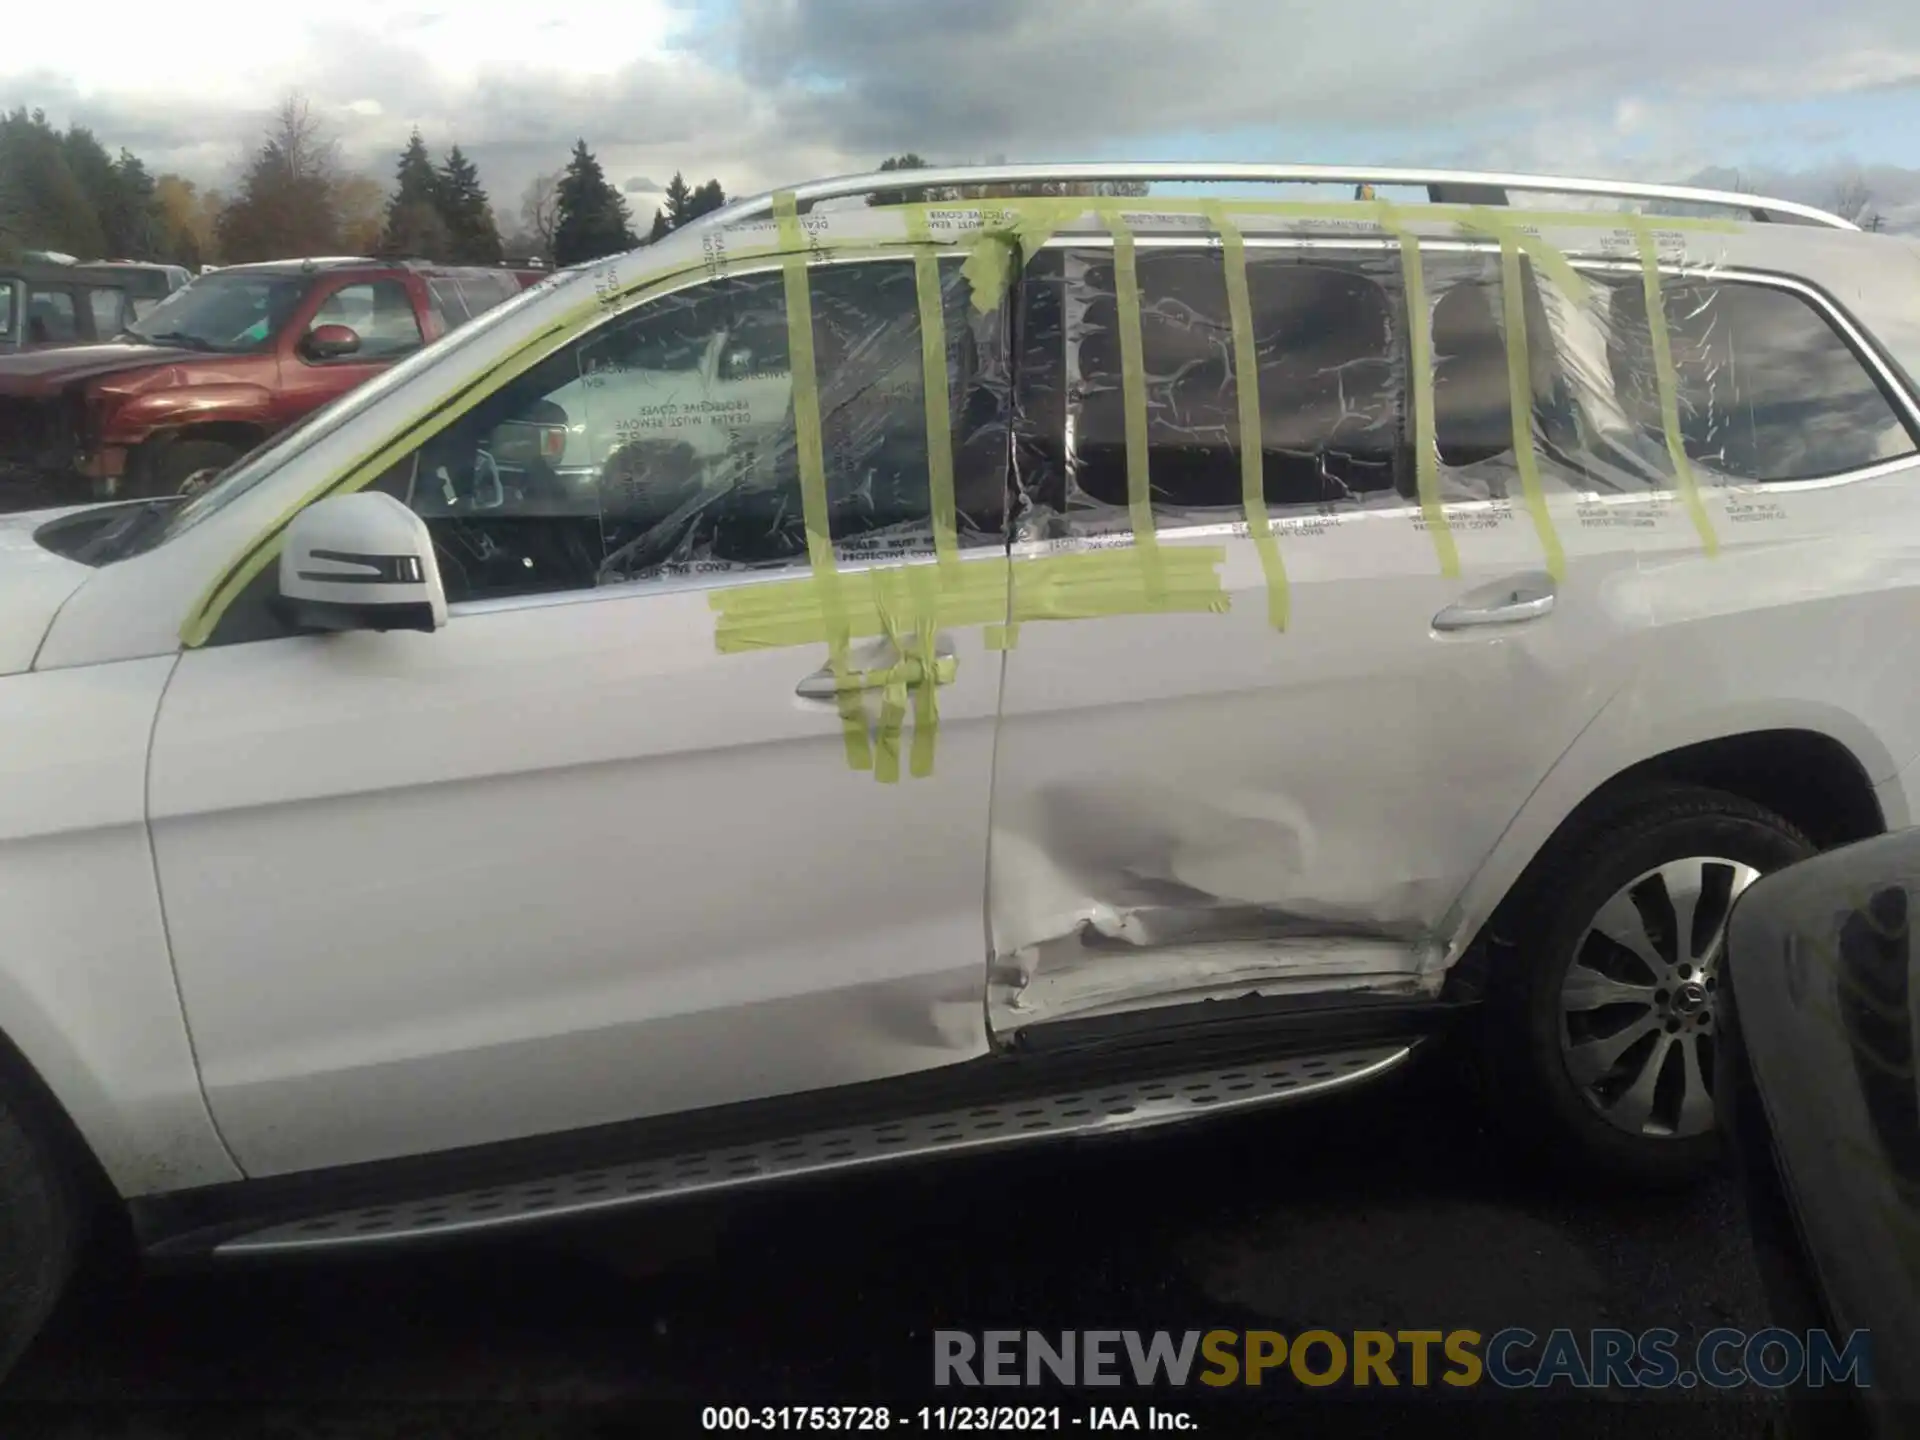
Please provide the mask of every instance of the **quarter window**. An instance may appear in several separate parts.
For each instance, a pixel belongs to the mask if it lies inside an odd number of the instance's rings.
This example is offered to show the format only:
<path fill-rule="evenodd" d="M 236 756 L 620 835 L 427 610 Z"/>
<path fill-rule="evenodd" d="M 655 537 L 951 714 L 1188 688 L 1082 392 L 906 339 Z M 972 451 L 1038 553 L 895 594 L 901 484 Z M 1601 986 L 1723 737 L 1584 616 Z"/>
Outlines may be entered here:
<path fill-rule="evenodd" d="M 1687 457 L 1709 471 L 1738 482 L 1783 482 L 1824 477 L 1916 453 L 1914 438 L 1862 358 L 1809 299 L 1790 291 L 1749 282 L 1667 281 L 1660 290 L 1677 379 L 1681 430 Z M 1642 282 L 1637 277 L 1611 286 L 1609 359 L 1621 405 L 1648 437 L 1664 437 Z"/>

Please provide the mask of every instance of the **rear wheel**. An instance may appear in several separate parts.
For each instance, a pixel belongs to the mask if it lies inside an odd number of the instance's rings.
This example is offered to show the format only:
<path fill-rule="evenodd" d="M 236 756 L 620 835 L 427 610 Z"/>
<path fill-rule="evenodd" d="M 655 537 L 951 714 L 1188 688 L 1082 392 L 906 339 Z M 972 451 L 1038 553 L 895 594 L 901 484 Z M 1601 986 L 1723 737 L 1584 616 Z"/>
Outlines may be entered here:
<path fill-rule="evenodd" d="M 1567 842 L 1519 900 L 1509 938 L 1514 952 L 1495 973 L 1485 1014 L 1487 1066 L 1495 1106 L 1523 1138 L 1577 1169 L 1628 1183 L 1675 1183 L 1693 1178 L 1713 1164 L 1720 1150 L 1713 1088 L 1725 930 L 1734 901 L 1756 878 L 1814 853 L 1813 844 L 1787 820 L 1738 796 L 1676 785 L 1634 795 Z"/>

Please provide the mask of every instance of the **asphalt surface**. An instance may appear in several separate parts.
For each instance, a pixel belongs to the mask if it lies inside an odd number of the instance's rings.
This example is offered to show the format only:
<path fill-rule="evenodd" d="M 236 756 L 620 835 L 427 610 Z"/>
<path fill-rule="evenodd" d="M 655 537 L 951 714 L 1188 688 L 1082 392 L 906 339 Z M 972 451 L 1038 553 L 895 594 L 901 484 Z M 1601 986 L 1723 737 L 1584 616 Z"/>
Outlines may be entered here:
<path fill-rule="evenodd" d="M 1686 1345 L 1712 1327 L 1763 1328 L 1766 1310 L 1732 1182 L 1660 1199 L 1603 1194 L 1543 1179 L 1509 1155 L 1444 1074 L 1428 1066 L 1369 1094 L 1176 1135 L 959 1161 L 528 1237 L 332 1266 L 275 1264 L 138 1277 L 98 1264 L 17 1370 L 0 1402 L 3 1433 L 98 1437 L 698 1434 L 700 1405 L 952 1403 L 931 1387 L 933 1329 L 1436 1329 L 1673 1328 Z M 1092 1400 L 1188 1406 L 1204 1433 L 1416 1434 L 1465 1416 L 1467 1433 L 1762 1436 L 1774 1409 L 1761 1392 L 1552 1398 L 1532 1412 L 1488 1386 L 1385 1403 L 1376 1391 L 1309 1392 L 1285 1382 L 1221 1395 L 1066 1394 L 1070 1413 Z M 961 1399 L 1032 1400 L 1005 1391 Z"/>

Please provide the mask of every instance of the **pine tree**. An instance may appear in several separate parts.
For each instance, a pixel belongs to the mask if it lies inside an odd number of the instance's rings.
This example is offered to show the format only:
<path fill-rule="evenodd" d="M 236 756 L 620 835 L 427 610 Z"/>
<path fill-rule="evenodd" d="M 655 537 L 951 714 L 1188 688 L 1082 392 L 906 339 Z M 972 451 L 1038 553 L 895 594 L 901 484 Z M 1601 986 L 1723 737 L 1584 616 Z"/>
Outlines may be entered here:
<path fill-rule="evenodd" d="M 624 198 L 607 181 L 599 163 L 582 139 L 577 142 L 560 185 L 553 262 L 560 267 L 574 265 L 633 248 L 637 242 L 631 230 L 629 212 Z"/>
<path fill-rule="evenodd" d="M 654 243 L 671 233 L 673 227 L 664 209 L 657 209 L 648 237 L 648 243 Z"/>
<path fill-rule="evenodd" d="M 688 220 L 692 193 L 681 172 L 676 171 L 665 189 L 665 213 L 670 229 L 677 229 Z"/>
<path fill-rule="evenodd" d="M 438 209 L 449 236 L 447 259 L 460 264 L 499 264 L 503 255 L 501 241 L 487 194 L 481 185 L 475 168 L 456 145 L 450 150 L 437 178 Z"/>
<path fill-rule="evenodd" d="M 420 132 L 415 128 L 401 154 L 396 170 L 396 187 L 388 202 L 382 248 L 387 255 L 440 260 L 447 259 L 453 240 L 441 208 L 441 177 L 434 167 Z"/>
<path fill-rule="evenodd" d="M 687 220 L 693 220 L 723 208 L 727 202 L 725 192 L 717 179 L 711 179 L 694 191 L 690 200 Z"/>

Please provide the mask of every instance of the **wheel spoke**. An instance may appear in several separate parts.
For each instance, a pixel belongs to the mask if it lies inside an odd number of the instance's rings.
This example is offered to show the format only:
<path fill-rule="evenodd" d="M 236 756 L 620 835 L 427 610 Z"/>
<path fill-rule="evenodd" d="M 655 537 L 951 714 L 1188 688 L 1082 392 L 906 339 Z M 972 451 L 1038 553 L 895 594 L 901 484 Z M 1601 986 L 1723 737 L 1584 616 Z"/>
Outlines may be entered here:
<path fill-rule="evenodd" d="M 1590 928 L 1631 953 L 1649 968 L 1650 975 L 1656 979 L 1664 977 L 1671 968 L 1666 960 L 1659 955 L 1646 931 L 1644 922 L 1628 892 L 1623 891 L 1607 903 L 1596 915 Z"/>
<path fill-rule="evenodd" d="M 1642 1132 L 1651 1116 L 1661 1075 L 1673 1044 L 1673 1037 L 1662 1030 L 1645 1060 L 1636 1080 L 1609 1109 L 1608 1113 L 1615 1123 L 1632 1132 Z"/>
<path fill-rule="evenodd" d="M 1578 1084 L 1584 1087 L 1592 1085 L 1611 1070 L 1631 1047 L 1649 1034 L 1660 1032 L 1660 1018 L 1651 1012 L 1610 1035 L 1569 1045 L 1566 1051 L 1569 1070 Z"/>
<path fill-rule="evenodd" d="M 1678 1041 L 1683 1058 L 1683 1090 L 1676 1131 L 1681 1136 L 1704 1133 L 1714 1124 L 1714 1102 L 1705 1080 L 1700 1060 L 1700 1035 L 1696 1032 L 1685 1036 Z"/>
<path fill-rule="evenodd" d="M 1583 964 L 1576 964 L 1569 969 L 1562 989 L 1563 1011 L 1582 1012 L 1617 1004 L 1637 1004 L 1650 1010 L 1655 1002 L 1655 987 L 1650 984 L 1638 984 L 1617 980 Z"/>
<path fill-rule="evenodd" d="M 1694 931 L 1696 916 L 1701 907 L 1709 882 L 1709 862 L 1695 857 L 1663 865 L 1658 872 L 1660 882 L 1672 907 L 1675 925 L 1674 948 L 1676 961 L 1683 964 L 1695 958 Z"/>

